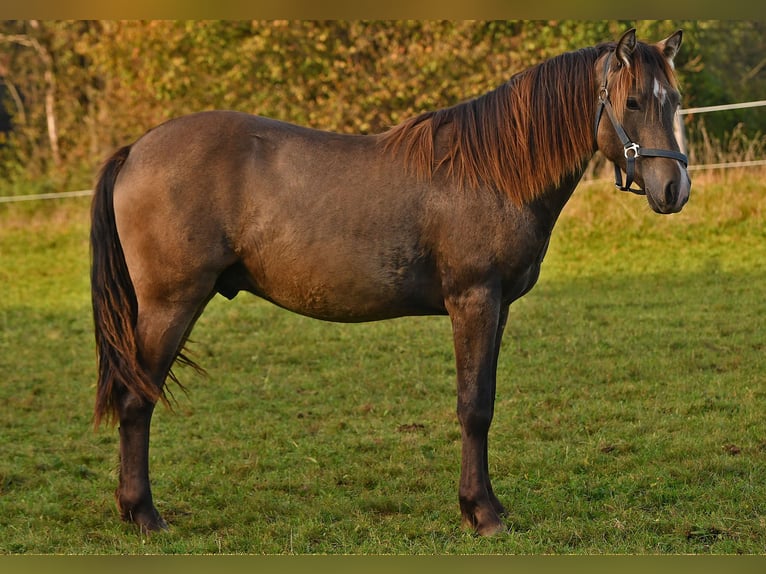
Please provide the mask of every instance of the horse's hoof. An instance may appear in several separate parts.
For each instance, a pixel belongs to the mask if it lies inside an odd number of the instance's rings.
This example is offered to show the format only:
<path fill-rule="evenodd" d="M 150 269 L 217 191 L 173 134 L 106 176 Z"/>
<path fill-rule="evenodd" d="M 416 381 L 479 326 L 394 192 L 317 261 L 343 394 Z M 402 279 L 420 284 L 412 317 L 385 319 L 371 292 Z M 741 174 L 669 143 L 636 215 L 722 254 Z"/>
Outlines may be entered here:
<path fill-rule="evenodd" d="M 492 500 L 492 505 L 495 511 L 500 518 L 507 517 L 509 512 L 507 510 L 496 498 Z"/>
<path fill-rule="evenodd" d="M 508 532 L 507 528 L 494 510 L 492 512 L 480 513 L 476 513 L 471 516 L 464 516 L 462 524 L 464 529 L 473 531 L 481 536 L 492 536 Z M 478 516 L 483 513 L 486 516 Z"/>
<path fill-rule="evenodd" d="M 134 523 L 139 529 L 142 534 L 147 534 L 160 531 L 169 530 L 168 524 L 160 515 L 153 506 L 149 511 L 130 511 L 126 513 L 122 513 L 122 518 L 124 521 Z"/>
<path fill-rule="evenodd" d="M 151 520 L 147 521 L 136 521 L 136 523 L 139 527 L 141 532 L 145 534 L 169 530 L 168 524 L 166 522 L 159 514 L 155 514 L 157 515 Z"/>
<path fill-rule="evenodd" d="M 480 536 L 484 536 L 488 537 L 497 535 L 502 534 L 508 532 L 508 528 L 504 525 L 502 521 L 498 521 L 500 522 L 483 525 L 476 526 L 476 531 Z"/>

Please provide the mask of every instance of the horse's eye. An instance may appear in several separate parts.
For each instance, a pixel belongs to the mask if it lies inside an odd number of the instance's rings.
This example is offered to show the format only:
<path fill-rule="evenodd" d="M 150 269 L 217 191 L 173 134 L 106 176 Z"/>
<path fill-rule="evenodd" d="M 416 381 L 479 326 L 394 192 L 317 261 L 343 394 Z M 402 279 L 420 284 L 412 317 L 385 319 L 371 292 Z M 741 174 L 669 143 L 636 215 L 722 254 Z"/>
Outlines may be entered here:
<path fill-rule="evenodd" d="M 638 101 L 635 97 L 628 97 L 627 102 L 627 109 L 631 110 L 636 111 L 640 110 L 640 105 Z"/>

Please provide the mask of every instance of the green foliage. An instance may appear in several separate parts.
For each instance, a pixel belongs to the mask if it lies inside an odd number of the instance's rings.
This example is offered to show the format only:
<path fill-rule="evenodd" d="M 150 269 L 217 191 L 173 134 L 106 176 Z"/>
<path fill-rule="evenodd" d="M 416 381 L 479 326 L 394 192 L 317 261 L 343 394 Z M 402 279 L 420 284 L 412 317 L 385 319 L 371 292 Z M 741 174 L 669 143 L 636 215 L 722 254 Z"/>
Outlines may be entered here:
<path fill-rule="evenodd" d="M 0 71 L 6 88 L 3 105 L 13 118 L 13 132 L 5 135 L 0 150 L 0 175 L 5 179 L 49 178 L 63 187 L 88 183 L 100 163 L 113 149 L 140 136 L 144 131 L 171 117 L 210 108 L 238 109 L 324 129 L 346 132 L 379 132 L 420 111 L 447 106 L 488 91 L 530 65 L 567 50 L 615 39 L 630 26 L 636 25 L 642 38 L 660 39 L 678 28 L 686 29 L 685 44 L 678 61 L 687 107 L 758 98 L 765 90 L 762 22 L 656 21 L 290 21 L 30 21 L 0 22 Z M 708 132 L 719 138 L 744 117 L 744 131 L 751 138 L 763 123 L 763 111 L 716 116 L 707 122 Z M 54 161 L 49 135 L 51 111 L 46 108 L 46 96 L 53 96 L 60 162 Z M 49 66 L 54 78 L 53 85 L 45 77 Z"/>
<path fill-rule="evenodd" d="M 146 538 L 119 521 L 111 494 L 116 484 L 117 430 L 91 430 L 95 369 L 88 288 L 88 202 L 83 198 L 60 204 L 0 206 L 0 374 L 0 553 L 168 554 L 203 553 L 517 554 L 762 553 L 766 527 L 766 426 L 763 419 L 763 318 L 766 314 L 766 198 L 762 181 L 743 178 L 696 186 L 684 212 L 663 218 L 651 212 L 641 198 L 609 190 L 609 184 L 581 185 L 566 208 L 554 233 L 538 287 L 513 305 L 500 361 L 497 406 L 490 438 L 490 465 L 496 491 L 510 510 L 508 534 L 485 540 L 460 530 L 456 490 L 461 436 L 455 414 L 454 368 L 448 319 L 423 317 L 360 325 L 333 325 L 293 315 L 253 297 L 213 300 L 193 333 L 192 354 L 209 370 L 209 379 L 181 371 L 190 394 L 178 392 L 175 410 L 158 409 L 153 425 L 152 474 L 157 505 L 172 525 L 171 531 Z"/>
<path fill-rule="evenodd" d="M 685 108 L 747 101 L 762 100 L 766 91 L 766 23 L 762 21 L 682 21 L 678 24 L 685 29 L 684 47 L 679 55 L 679 72 L 682 84 Z M 739 126 L 748 137 L 763 136 L 766 123 L 766 108 L 753 108 L 743 110 L 725 111 L 704 115 L 704 123 L 710 133 L 719 139 Z M 697 123 L 694 118 L 688 118 L 691 139 L 697 137 Z"/>

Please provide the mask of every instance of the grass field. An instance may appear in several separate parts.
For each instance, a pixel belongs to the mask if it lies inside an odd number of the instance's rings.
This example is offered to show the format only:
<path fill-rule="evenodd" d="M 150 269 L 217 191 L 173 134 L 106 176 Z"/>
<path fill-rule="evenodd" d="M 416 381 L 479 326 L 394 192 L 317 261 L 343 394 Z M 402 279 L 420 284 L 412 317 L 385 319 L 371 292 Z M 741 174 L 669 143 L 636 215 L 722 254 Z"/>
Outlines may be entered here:
<path fill-rule="evenodd" d="M 330 325 L 293 315 L 254 298 L 214 299 L 193 333 L 192 355 L 208 369 L 208 378 L 181 369 L 189 394 L 177 391 L 174 410 L 158 409 L 153 425 L 152 476 L 157 506 L 171 524 L 171 531 L 147 537 L 119 521 L 112 497 L 117 478 L 117 434 L 114 428 L 91 428 L 95 375 L 88 283 L 88 199 L 0 207 L 0 553 L 295 553 L 428 554 L 609 553 L 764 553 L 766 549 L 766 450 L 764 328 L 766 313 L 766 188 L 758 177 L 733 176 L 693 185 L 691 201 L 681 215 L 655 216 L 641 198 L 612 191 L 607 183 L 583 185 L 567 207 L 555 232 L 538 287 L 512 307 L 501 360 L 496 414 L 490 437 L 490 463 L 496 492 L 510 510 L 508 534 L 484 540 L 460 529 L 457 501 L 459 431 L 455 413 L 454 368 L 448 319 L 416 318 L 362 325 Z"/>

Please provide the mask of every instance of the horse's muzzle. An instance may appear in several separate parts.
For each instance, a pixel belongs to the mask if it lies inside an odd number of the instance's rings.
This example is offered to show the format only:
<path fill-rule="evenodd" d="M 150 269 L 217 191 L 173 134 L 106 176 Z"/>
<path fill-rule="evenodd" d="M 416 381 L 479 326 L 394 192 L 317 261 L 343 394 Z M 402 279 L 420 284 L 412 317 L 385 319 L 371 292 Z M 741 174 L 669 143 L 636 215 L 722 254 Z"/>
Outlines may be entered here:
<path fill-rule="evenodd" d="M 674 177 L 667 180 L 663 183 L 645 186 L 647 200 L 649 204 L 656 213 L 663 214 L 670 214 L 680 212 L 689 199 L 690 195 L 691 182 L 687 170 L 682 168 L 679 163 L 679 173 Z"/>

